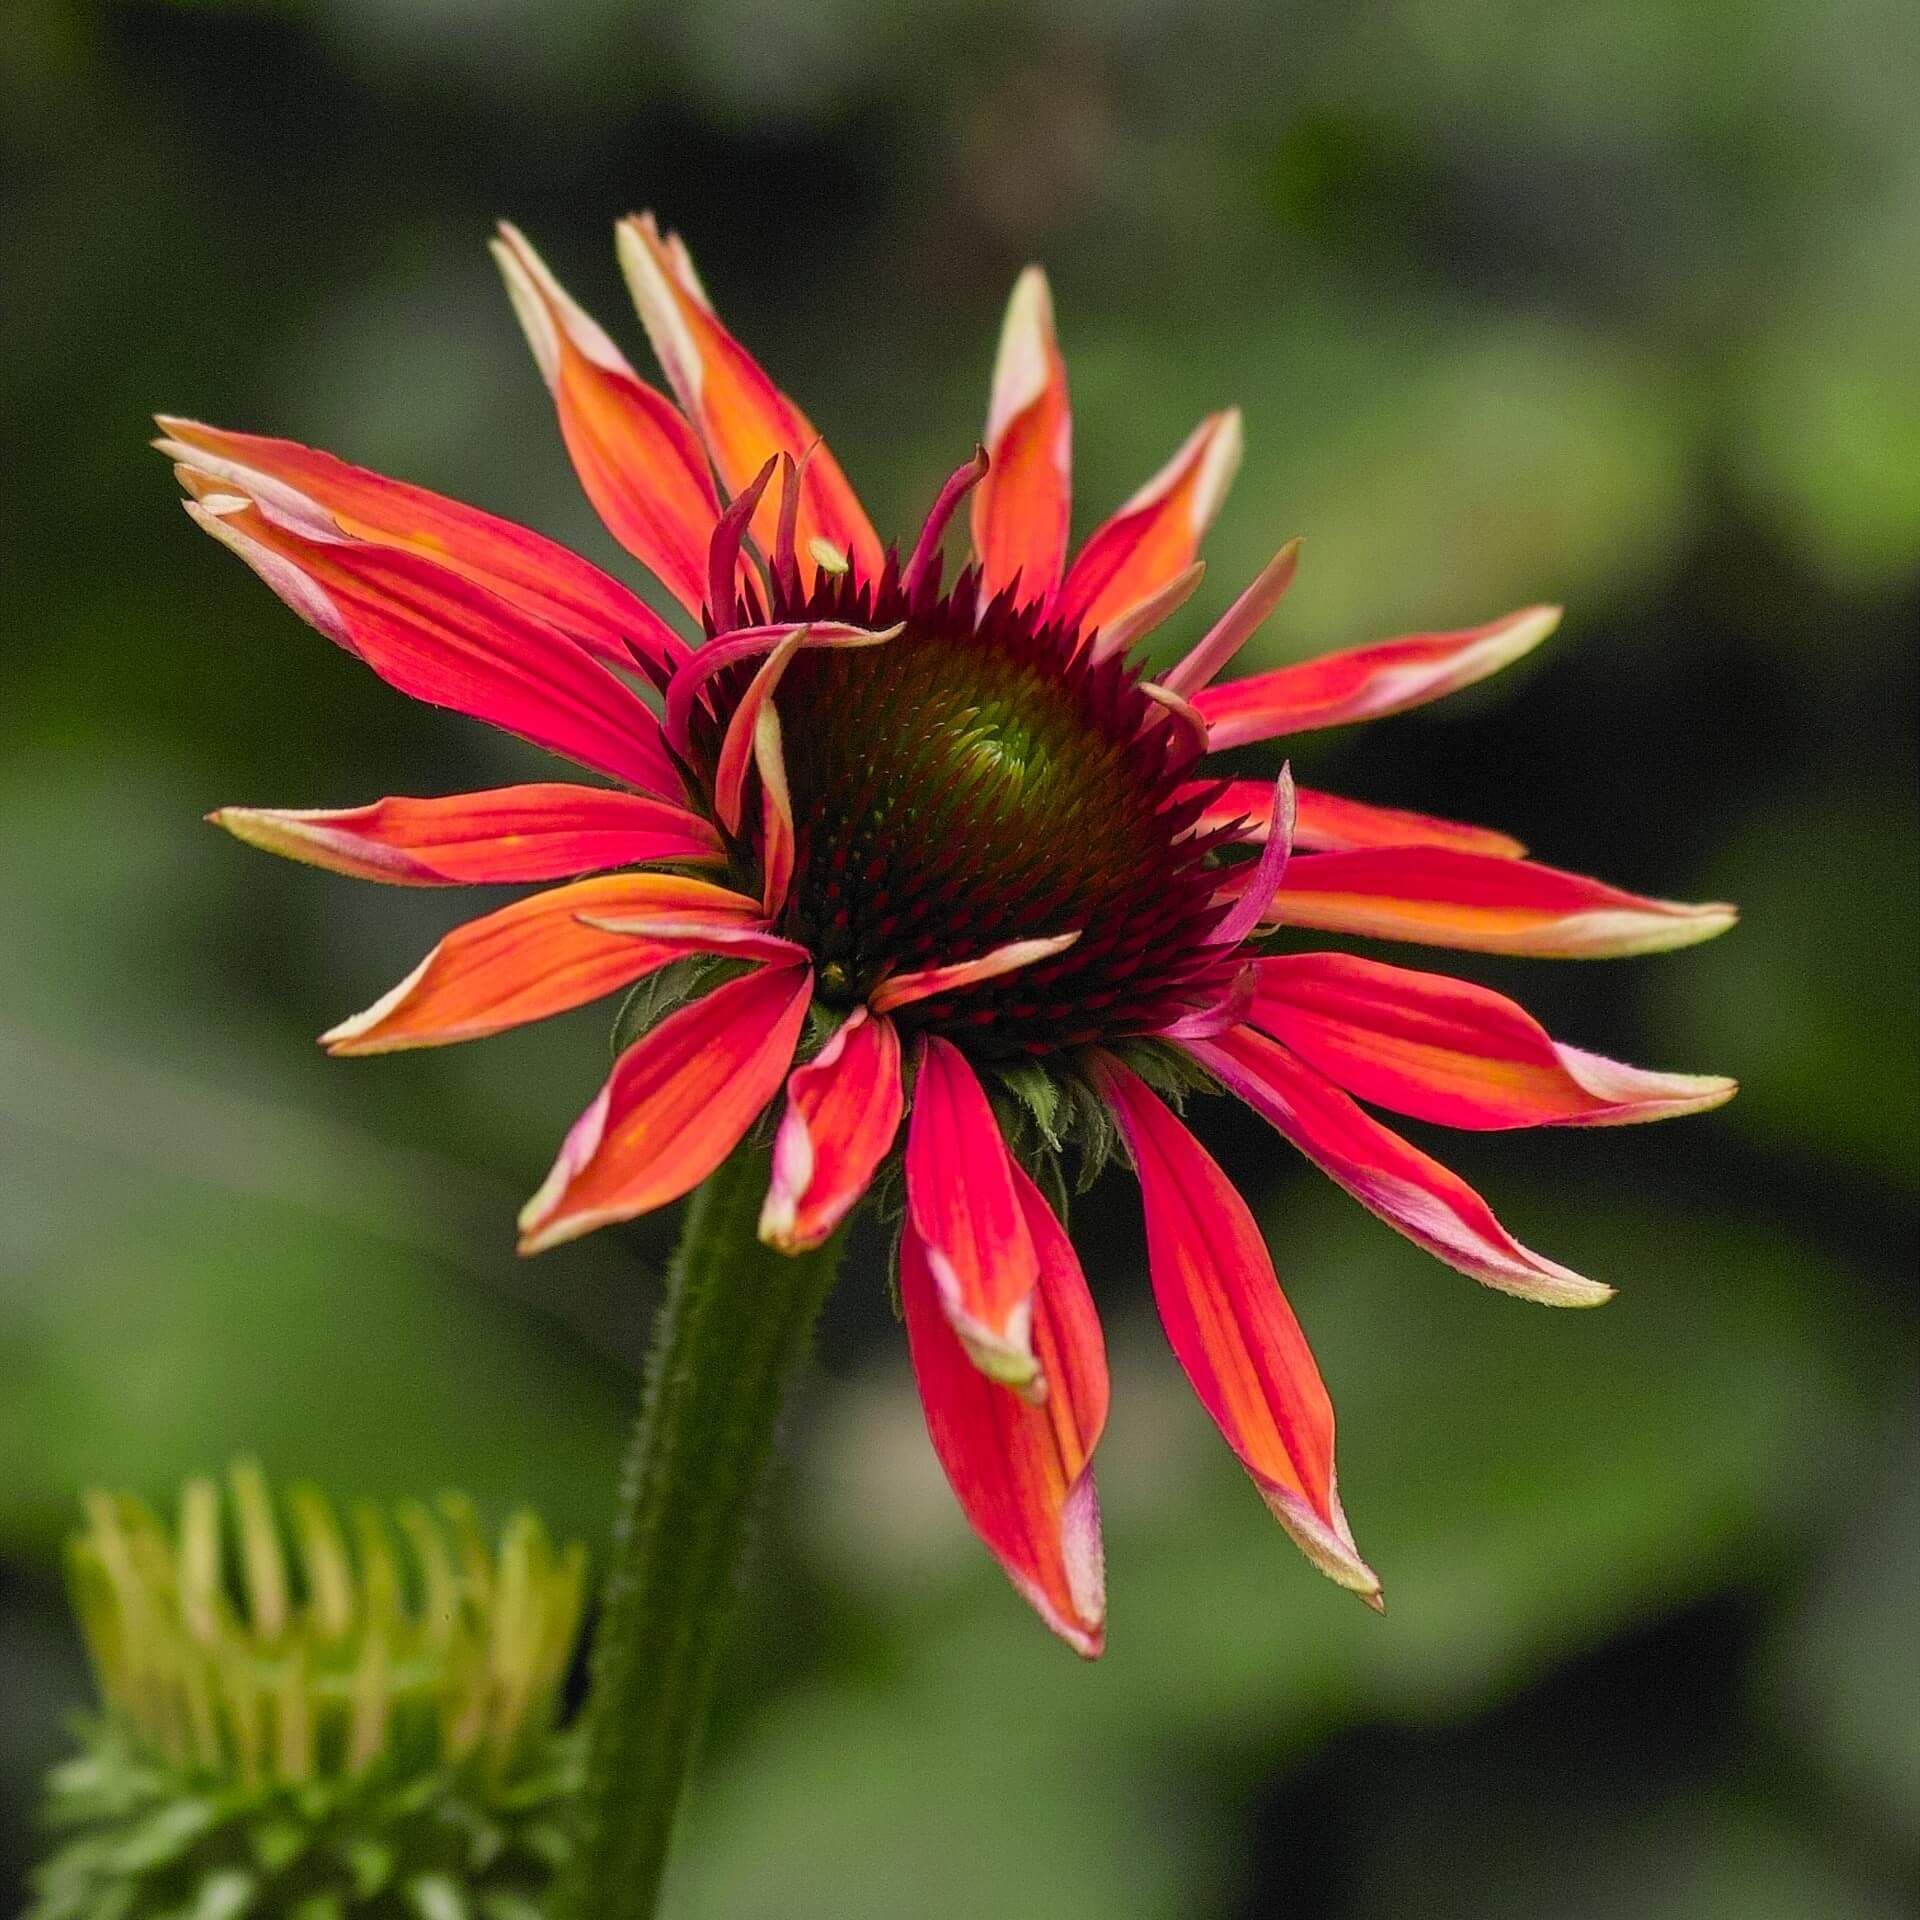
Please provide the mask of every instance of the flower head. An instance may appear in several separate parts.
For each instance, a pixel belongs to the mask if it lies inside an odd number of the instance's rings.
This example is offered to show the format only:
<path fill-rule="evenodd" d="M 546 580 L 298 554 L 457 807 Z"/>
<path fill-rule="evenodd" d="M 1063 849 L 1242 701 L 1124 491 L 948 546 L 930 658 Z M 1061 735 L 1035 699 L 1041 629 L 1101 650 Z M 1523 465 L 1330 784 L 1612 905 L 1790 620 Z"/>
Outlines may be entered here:
<path fill-rule="evenodd" d="M 82 1754 L 54 1776 L 51 1816 L 71 1837 L 41 1872 L 34 1920 L 94 1915 L 464 1912 L 468 1894 L 504 1913 L 536 1912 L 572 1842 L 565 1808 L 576 1770 L 570 1740 L 553 1726 L 581 1620 L 585 1558 L 577 1546 L 557 1552 L 535 1515 L 516 1514 L 493 1546 L 464 1498 L 355 1509 L 349 1530 L 317 1489 L 294 1488 L 279 1511 L 257 1466 L 235 1466 L 225 1496 L 211 1478 L 187 1484 L 172 1527 L 135 1498 L 94 1491 L 68 1555 L 73 1601 L 98 1680 L 103 1712 Z"/>
<path fill-rule="evenodd" d="M 525 530 L 286 442 L 163 420 L 194 515 L 312 623 L 406 692 L 521 733 L 618 784 L 553 784 L 316 812 L 228 808 L 213 817 L 244 839 L 341 872 L 408 885 L 566 881 L 457 928 L 389 995 L 323 1037 L 340 1054 L 467 1040 L 645 982 L 621 1055 L 521 1218 L 531 1252 L 685 1195 L 778 1107 L 762 1237 L 792 1251 L 823 1242 L 878 1180 L 904 1180 L 898 1277 L 931 1439 L 972 1524 L 1052 1627 L 1089 1655 L 1104 1634 L 1098 1513 L 1089 1466 L 1108 1400 L 1101 1333 L 1060 1215 L 1062 1155 L 1089 1175 L 1118 1150 L 1141 1181 L 1153 1288 L 1175 1355 L 1275 1515 L 1324 1572 L 1377 1602 L 1336 1493 L 1331 1403 L 1248 1209 L 1175 1110 L 1190 1091 L 1232 1091 L 1392 1227 L 1487 1284 L 1553 1304 L 1596 1304 L 1609 1290 L 1519 1245 L 1468 1186 L 1365 1110 L 1371 1106 L 1469 1128 L 1627 1123 L 1715 1106 L 1731 1082 L 1631 1069 L 1553 1040 L 1511 1001 L 1439 974 L 1282 944 L 1293 928 L 1546 958 L 1645 952 L 1711 937 L 1734 911 L 1644 898 L 1534 862 L 1504 833 L 1211 769 L 1216 751 L 1402 711 L 1484 678 L 1542 641 L 1559 611 L 1537 606 L 1467 630 L 1416 634 L 1231 681 L 1219 678 L 1286 593 L 1299 557 L 1289 543 L 1168 671 L 1146 677 L 1133 649 L 1195 590 L 1199 548 L 1240 459 L 1239 413 L 1215 413 L 1069 558 L 1071 407 L 1046 279 L 1030 268 L 1015 286 L 993 371 L 983 444 L 947 481 L 910 549 L 884 546 L 824 441 L 719 321 L 683 244 L 642 215 L 619 225 L 619 255 L 673 398 L 646 383 L 510 227 L 494 247 L 583 485 L 613 532 L 700 627 L 692 640 L 595 567 Z M 966 505 L 972 555 L 950 576 L 942 541 Z"/>

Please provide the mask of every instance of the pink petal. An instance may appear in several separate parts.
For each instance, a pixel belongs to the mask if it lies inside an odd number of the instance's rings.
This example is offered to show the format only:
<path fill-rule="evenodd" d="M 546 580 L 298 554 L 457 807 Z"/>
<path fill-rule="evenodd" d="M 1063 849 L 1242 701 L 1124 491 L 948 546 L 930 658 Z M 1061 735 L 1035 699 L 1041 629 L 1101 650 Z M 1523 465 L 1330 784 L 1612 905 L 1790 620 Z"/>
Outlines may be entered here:
<path fill-rule="evenodd" d="M 1267 917 L 1281 924 L 1470 950 L 1549 958 L 1619 957 L 1687 946 L 1715 936 L 1734 924 L 1738 910 L 1725 904 L 1694 905 L 1636 896 L 1591 879 L 1528 861 L 1462 852 L 1443 847 L 1417 846 L 1306 855 L 1292 860 Z"/>
<path fill-rule="evenodd" d="M 879 983 L 869 998 L 875 1013 L 886 1013 L 923 1000 L 1017 972 L 1068 950 L 1082 937 L 1078 930 L 1066 934 L 1009 942 L 971 960 L 891 976 Z"/>
<path fill-rule="evenodd" d="M 290 511 L 329 516 L 336 530 L 353 539 L 412 550 L 449 567 L 623 668 L 632 664 L 631 642 L 657 673 L 665 674 L 689 652 L 684 641 L 629 589 L 584 559 L 527 528 L 434 493 L 401 483 L 291 441 L 223 430 L 173 416 L 158 416 L 165 435 L 158 449 L 255 500 L 280 489 Z"/>
<path fill-rule="evenodd" d="M 1186 1043 L 1188 1052 L 1366 1207 L 1436 1257 L 1491 1286 L 1546 1305 L 1578 1307 L 1600 1305 L 1613 1291 L 1525 1248 L 1502 1227 L 1482 1198 L 1449 1170 L 1370 1117 L 1347 1096 L 1272 1040 L 1248 1027 L 1217 1038 Z"/>
<path fill-rule="evenodd" d="M 1308 788 L 1297 788 L 1294 849 L 1342 851 L 1401 845 L 1436 845 L 1495 857 L 1519 858 L 1527 851 L 1521 842 L 1496 831 L 1391 808 L 1379 807 Z M 1269 781 L 1239 779 L 1226 782 L 1198 816 L 1193 831 L 1204 832 L 1237 825 L 1234 839 L 1255 844 L 1267 838 L 1274 789 Z M 1176 797 L 1187 798 L 1212 782 L 1194 782 Z"/>
<path fill-rule="evenodd" d="M 1249 1021 L 1337 1085 L 1361 1099 L 1418 1118 L 1465 1129 L 1627 1124 L 1704 1111 L 1732 1097 L 1736 1083 L 1721 1077 L 1647 1072 L 1556 1043 L 1519 1005 L 1481 986 L 1339 953 L 1303 953 L 1255 961 L 1258 988 Z"/>
<path fill-rule="evenodd" d="M 950 1042 L 931 1035 L 924 1044 L 905 1153 L 908 1216 L 937 1282 L 943 1310 L 977 1367 L 992 1379 L 1037 1395 L 1045 1389 L 1032 1339 L 1032 1298 L 1039 1265 L 1032 1238 L 1016 1196 L 1015 1168 L 983 1089 L 962 1055 Z"/>
<path fill-rule="evenodd" d="M 931 1441 L 970 1525 L 1050 1629 L 1086 1658 L 1098 1657 L 1104 1643 L 1105 1595 L 1099 1512 L 1090 1463 L 1108 1408 L 1108 1380 L 1101 1328 L 1070 1241 L 1029 1179 L 1015 1169 L 1016 1193 L 1038 1256 L 1039 1273 L 1032 1299 L 1034 1347 L 1048 1387 L 1038 1405 L 983 1375 L 950 1324 L 932 1261 L 909 1224 L 901 1234 L 900 1285 L 912 1360 Z"/>
<path fill-rule="evenodd" d="M 648 863 L 720 864 L 726 855 L 710 823 L 668 802 L 620 790 L 547 783 L 425 799 L 389 798 L 358 808 L 291 810 L 226 807 L 207 817 L 247 843 L 329 870 L 389 884 L 424 886 L 535 882 Z"/>
<path fill-rule="evenodd" d="M 656 1209 L 689 1192 L 727 1157 L 777 1091 L 799 1037 L 811 996 L 811 973 L 802 968 L 767 968 L 716 988 L 668 1017 L 622 1053 L 603 1089 L 570 1131 L 548 1179 L 521 1212 L 521 1252 L 535 1253 L 603 1226 Z"/>
<path fill-rule="evenodd" d="M 1158 680 L 1169 691 L 1198 701 L 1198 697 L 1249 641 L 1277 607 L 1296 576 L 1300 542 L 1296 539 L 1285 545 L 1186 656 Z"/>
<path fill-rule="evenodd" d="M 1064 363 L 1057 342 L 1050 289 L 1042 269 L 1031 265 L 1019 276 L 1008 305 L 994 367 L 984 443 L 991 464 L 972 501 L 973 546 L 980 565 L 983 600 L 1017 584 L 1022 601 L 1044 599 L 1059 582 L 1066 550 L 1071 502 L 1071 416 Z"/>
<path fill-rule="evenodd" d="M 1558 607 L 1531 607 L 1484 626 L 1453 632 L 1410 635 L 1276 669 L 1203 691 L 1196 702 L 1208 720 L 1215 750 L 1295 732 L 1374 719 L 1429 702 L 1491 675 L 1534 648 L 1554 630 L 1562 614 Z"/>
<path fill-rule="evenodd" d="M 1212 945 L 1237 946 L 1251 935 L 1266 915 L 1281 885 L 1290 857 L 1295 811 L 1295 798 L 1289 766 L 1284 765 L 1275 784 L 1269 814 L 1272 825 L 1260 855 L 1228 913 L 1210 936 Z"/>
<path fill-rule="evenodd" d="M 316 537 L 279 518 L 275 504 L 219 491 L 206 476 L 185 471 L 181 477 L 199 497 L 186 503 L 189 515 L 249 565 L 294 611 L 406 695 L 480 719 L 658 796 L 679 797 L 681 781 L 661 742 L 659 722 L 635 694 L 569 637 L 452 570 L 413 552 L 338 537 Z"/>
<path fill-rule="evenodd" d="M 1152 1287 L 1169 1341 L 1199 1398 L 1294 1542 L 1324 1574 L 1378 1605 L 1379 1581 L 1358 1554 L 1335 1487 L 1333 1409 L 1310 1349 L 1277 1281 L 1270 1256 L 1243 1198 L 1180 1121 L 1138 1078 L 1108 1056 L 1093 1069 L 1129 1148 L 1143 1193 Z"/>
<path fill-rule="evenodd" d="M 893 1022 L 857 1007 L 812 1062 L 793 1070 L 787 1081 L 787 1104 L 775 1142 L 771 1182 L 759 1221 L 759 1238 L 783 1251 L 796 1252 L 823 1244 L 865 1191 L 893 1144 L 904 1108 L 900 1044 Z"/>

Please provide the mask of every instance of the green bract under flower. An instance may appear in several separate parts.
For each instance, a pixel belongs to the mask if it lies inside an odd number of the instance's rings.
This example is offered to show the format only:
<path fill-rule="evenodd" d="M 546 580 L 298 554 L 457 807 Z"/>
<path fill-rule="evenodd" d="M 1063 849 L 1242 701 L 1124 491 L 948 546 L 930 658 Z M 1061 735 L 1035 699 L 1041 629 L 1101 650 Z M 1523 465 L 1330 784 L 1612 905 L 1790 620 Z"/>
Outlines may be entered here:
<path fill-rule="evenodd" d="M 574 1772 L 570 1743 L 553 1728 L 580 1621 L 586 1560 L 578 1546 L 556 1551 L 537 1517 L 521 1512 L 490 1545 L 465 1499 L 358 1507 L 345 1528 L 325 1495 L 303 1487 L 286 1497 L 283 1522 L 257 1467 L 233 1469 L 226 1502 L 210 1478 L 186 1486 L 173 1529 L 133 1497 L 94 1492 L 68 1558 L 74 1600 L 105 1708 L 81 1755 L 54 1776 L 50 1815 L 72 1837 L 40 1874 L 34 1920 L 273 1914 L 308 1920 L 389 1913 L 441 1920 L 468 1913 L 513 1920 L 532 1914 L 571 1845 L 564 1809 Z"/>

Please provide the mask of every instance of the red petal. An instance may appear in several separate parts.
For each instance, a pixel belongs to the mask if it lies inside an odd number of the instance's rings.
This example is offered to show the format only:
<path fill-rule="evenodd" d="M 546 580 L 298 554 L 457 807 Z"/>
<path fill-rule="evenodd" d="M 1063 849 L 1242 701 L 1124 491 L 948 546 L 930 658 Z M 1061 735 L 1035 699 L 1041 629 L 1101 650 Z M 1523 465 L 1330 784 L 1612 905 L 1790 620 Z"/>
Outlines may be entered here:
<path fill-rule="evenodd" d="M 1692 905 L 1636 896 L 1591 879 L 1520 859 L 1485 856 L 1431 845 L 1309 855 L 1292 860 L 1268 916 L 1278 923 L 1460 949 L 1549 958 L 1619 957 L 1692 945 L 1723 932 L 1737 920 L 1737 909 L 1725 904 Z"/>
<path fill-rule="evenodd" d="M 405 694 L 480 719 L 651 793 L 677 798 L 682 789 L 677 772 L 661 742 L 659 722 L 632 691 L 570 638 L 452 570 L 415 553 L 303 529 L 281 518 L 277 504 L 222 492 L 207 475 L 183 470 L 182 479 L 198 497 L 186 504 L 195 521 L 241 557 L 298 614 Z"/>
<path fill-rule="evenodd" d="M 1104 1642 L 1104 1573 L 1098 1504 L 1090 1464 L 1108 1412 L 1108 1380 L 1101 1328 L 1070 1241 L 1030 1180 L 1016 1169 L 1016 1190 L 1040 1263 L 1033 1301 L 1033 1339 L 1047 1386 L 1044 1402 L 1036 1405 L 981 1374 L 947 1320 L 931 1261 L 910 1225 L 901 1234 L 900 1287 L 912 1358 L 930 1438 L 964 1513 L 1014 1584 L 1052 1630 L 1084 1657 L 1098 1657 Z"/>
<path fill-rule="evenodd" d="M 1054 605 L 1059 618 L 1084 630 L 1104 629 L 1190 566 L 1238 468 L 1244 444 L 1239 409 L 1230 409 L 1204 419 L 1170 462 L 1089 538 L 1074 561 Z"/>
<path fill-rule="evenodd" d="M 1212 945 L 1237 946 L 1249 937 L 1265 917 L 1283 881 L 1291 853 L 1296 802 L 1289 764 L 1283 764 L 1269 803 L 1270 828 L 1259 858 L 1247 872 L 1234 903 L 1209 937 Z"/>
<path fill-rule="evenodd" d="M 662 1206 L 690 1191 L 725 1159 L 778 1089 L 801 1031 L 811 995 L 811 974 L 803 968 L 767 968 L 723 985 L 669 1016 L 622 1054 L 605 1086 L 569 1133 L 549 1177 L 522 1211 L 520 1250 L 529 1254 Z"/>
<path fill-rule="evenodd" d="M 1281 1523 L 1310 1560 L 1333 1580 L 1378 1604 L 1379 1581 L 1359 1556 L 1334 1483 L 1334 1412 L 1307 1342 L 1277 1282 L 1270 1256 L 1243 1198 L 1187 1129 L 1141 1081 L 1109 1057 L 1094 1068 L 1131 1153 L 1142 1189 L 1153 1290 L 1170 1343 L 1198 1396 Z M 1206 1043 L 1188 1043 L 1199 1058 Z"/>
<path fill-rule="evenodd" d="M 1526 852 L 1521 842 L 1496 831 L 1396 809 L 1380 807 L 1311 789 L 1296 789 L 1295 849 L 1344 851 L 1399 845 L 1435 845 L 1502 858 L 1519 858 Z M 1253 779 L 1232 780 L 1205 806 L 1194 826 L 1199 833 L 1239 825 L 1235 839 L 1253 844 L 1265 840 L 1270 824 L 1273 789 L 1271 783 Z M 1199 781 L 1181 790 L 1180 799 L 1213 784 Z"/>
<path fill-rule="evenodd" d="M 726 936 L 760 926 L 758 905 L 744 897 L 704 881 L 667 874 L 635 873 L 596 877 L 534 895 L 457 928 L 439 943 L 409 977 L 367 1009 L 321 1036 L 335 1054 L 364 1054 L 475 1039 L 570 1009 L 626 986 L 685 954 L 726 949 Z M 592 926 L 582 915 L 673 916 L 679 932 L 649 940 Z"/>
<path fill-rule="evenodd" d="M 1255 961 L 1257 984 L 1250 1022 L 1359 1099 L 1425 1120 L 1466 1129 L 1499 1129 L 1543 1125 L 1613 1125 L 1678 1116 L 1720 1105 L 1736 1090 L 1725 1078 L 1648 1072 L 1558 1044 L 1516 1003 L 1481 986 L 1339 953 L 1304 953 Z"/>
<path fill-rule="evenodd" d="M 171 416 L 158 416 L 167 438 L 156 443 L 162 451 L 258 500 L 278 488 L 293 496 L 286 508 L 326 514 L 350 538 L 412 550 L 443 564 L 624 668 L 632 665 L 631 641 L 662 674 L 687 655 L 687 645 L 631 590 L 579 556 L 527 528 L 426 490 L 407 485 L 287 440 L 227 431 Z"/>
<path fill-rule="evenodd" d="M 227 807 L 208 816 L 241 840 L 303 862 L 360 878 L 408 886 L 538 882 L 647 863 L 719 864 L 726 854 L 710 823 L 668 802 L 619 790 L 546 783 L 434 798 L 389 798 L 354 809 L 285 810 Z"/>
<path fill-rule="evenodd" d="M 699 429 L 728 493 L 742 490 L 770 457 L 785 452 L 799 463 L 819 437 L 807 419 L 718 321 L 677 235 L 662 239 L 650 213 L 622 220 L 617 231 L 619 258 L 654 350 L 686 412 Z M 819 537 L 850 557 L 864 578 L 877 578 L 883 558 L 880 542 L 836 459 L 820 444 L 804 474 L 797 529 L 803 579 L 811 587 L 816 563 L 805 551 Z M 762 503 L 753 526 L 764 549 L 773 552 L 778 535 L 779 505 L 771 499 Z"/>
<path fill-rule="evenodd" d="M 980 565 L 983 599 L 1018 583 L 1023 602 L 1045 598 L 1061 580 L 1071 506 L 1071 419 L 1065 368 L 1057 343 L 1050 290 L 1042 269 L 1028 266 L 1016 282 L 1005 317 L 994 368 L 985 436 L 989 467 L 971 502 L 973 546 Z"/>
<path fill-rule="evenodd" d="M 937 1281 L 943 1309 L 976 1365 L 990 1378 L 1036 1394 L 1044 1389 L 1032 1340 L 1032 1295 L 1038 1272 L 1037 1254 L 1016 1194 L 1013 1163 L 983 1089 L 962 1055 L 948 1042 L 933 1035 L 926 1040 L 915 1091 L 905 1159 L 908 1215 Z"/>
<path fill-rule="evenodd" d="M 1449 1170 L 1370 1117 L 1347 1096 L 1266 1036 L 1244 1027 L 1219 1038 L 1185 1043 L 1188 1051 L 1357 1200 L 1429 1253 L 1491 1286 L 1546 1305 L 1576 1307 L 1603 1304 L 1613 1291 L 1525 1248 L 1502 1227 L 1482 1198 Z"/>
<path fill-rule="evenodd" d="M 541 372 L 553 396 L 564 440 L 583 488 L 611 532 L 697 617 L 703 604 L 708 544 L 720 507 L 699 438 L 666 396 L 640 379 L 610 337 L 567 294 L 518 230 L 503 222 L 491 248 Z"/>
<path fill-rule="evenodd" d="M 1280 668 L 1203 691 L 1196 702 L 1210 724 L 1212 746 L 1217 750 L 1294 732 L 1373 719 L 1427 703 L 1491 675 L 1541 643 L 1559 623 L 1560 608 L 1534 606 L 1481 627 L 1454 632 L 1410 635 Z"/>
<path fill-rule="evenodd" d="M 904 1106 L 900 1044 L 894 1023 L 857 1007 L 812 1062 L 793 1070 L 787 1082 L 787 1104 L 775 1142 L 770 1187 L 759 1221 L 759 1238 L 787 1253 L 822 1244 L 864 1193 L 896 1137 Z"/>

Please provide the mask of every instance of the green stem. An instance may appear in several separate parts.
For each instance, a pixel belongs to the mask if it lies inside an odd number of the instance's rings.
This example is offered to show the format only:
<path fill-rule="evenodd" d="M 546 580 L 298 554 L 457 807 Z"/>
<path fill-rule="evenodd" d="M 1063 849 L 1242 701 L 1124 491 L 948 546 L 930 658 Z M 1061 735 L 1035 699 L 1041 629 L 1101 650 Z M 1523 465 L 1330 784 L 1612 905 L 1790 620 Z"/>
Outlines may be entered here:
<path fill-rule="evenodd" d="M 815 1252 L 789 1258 L 760 1244 L 755 1228 L 770 1169 L 767 1150 L 743 1146 L 694 1194 L 652 1339 L 634 1440 L 623 1478 L 613 1560 L 592 1670 L 581 1851 L 559 1909 L 573 1920 L 648 1920 L 654 1913 L 671 1833 L 691 1759 L 702 1732 L 717 1661 L 741 1581 L 743 1557 L 773 1455 L 776 1427 L 838 1265 L 839 1237 Z"/>

